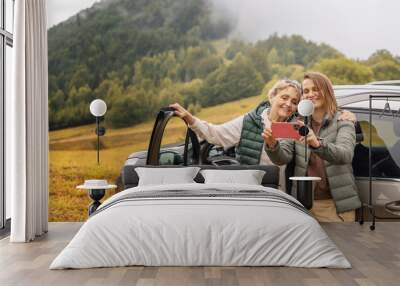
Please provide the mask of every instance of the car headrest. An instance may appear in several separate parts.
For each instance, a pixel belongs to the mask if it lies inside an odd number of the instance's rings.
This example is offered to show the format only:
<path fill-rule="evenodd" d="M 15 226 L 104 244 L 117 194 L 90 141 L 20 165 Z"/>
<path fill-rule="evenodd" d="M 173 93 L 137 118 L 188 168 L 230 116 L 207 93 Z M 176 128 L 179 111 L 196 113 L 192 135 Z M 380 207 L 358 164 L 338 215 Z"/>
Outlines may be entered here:
<path fill-rule="evenodd" d="M 235 170 L 262 170 L 266 172 L 262 180 L 262 185 L 267 187 L 278 188 L 279 186 L 279 167 L 274 165 L 225 165 L 221 166 L 207 165 L 192 165 L 190 166 L 200 167 L 202 170 L 207 169 Z M 135 170 L 135 168 L 140 167 L 163 168 L 172 168 L 186 167 L 184 166 L 180 166 L 162 165 L 158 166 L 144 165 L 140 166 L 138 165 L 125 165 L 121 173 L 124 189 L 138 186 L 139 179 L 138 175 Z M 199 172 L 195 178 L 195 182 L 200 183 L 204 183 L 204 178 Z"/>

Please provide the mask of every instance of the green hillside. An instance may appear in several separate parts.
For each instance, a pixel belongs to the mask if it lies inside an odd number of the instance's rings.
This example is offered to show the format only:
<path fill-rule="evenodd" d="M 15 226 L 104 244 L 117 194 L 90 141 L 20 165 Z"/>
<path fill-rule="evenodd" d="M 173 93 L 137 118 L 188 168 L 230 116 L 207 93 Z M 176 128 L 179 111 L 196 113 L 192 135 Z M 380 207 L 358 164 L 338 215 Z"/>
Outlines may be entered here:
<path fill-rule="evenodd" d="M 80 125 L 87 122 L 91 119 L 82 108 L 95 97 L 105 98 L 104 90 L 105 80 L 110 79 L 118 79 L 118 86 L 125 95 L 127 86 L 132 84 L 135 71 L 135 63 L 146 56 L 152 56 L 168 51 L 183 51 L 188 47 L 195 47 L 200 45 L 205 41 L 222 38 L 226 36 L 230 30 L 229 23 L 222 18 L 211 19 L 210 7 L 207 1 L 197 0 L 110 0 L 97 3 L 92 7 L 82 11 L 68 20 L 48 30 L 49 68 L 49 87 L 51 112 L 50 117 L 50 125 L 51 129 L 74 125 Z M 98 89 L 103 84 L 103 89 Z"/>
<path fill-rule="evenodd" d="M 366 61 L 348 59 L 337 50 L 324 43 L 317 44 L 298 35 L 272 35 L 267 39 L 251 44 L 229 37 L 235 26 L 235 19 L 229 15 L 217 13 L 209 0 L 103 0 L 80 12 L 66 21 L 48 30 L 49 62 L 49 117 L 51 130 L 88 124 L 93 120 L 88 110 L 89 103 L 96 98 L 104 99 L 109 107 L 105 124 L 118 129 L 148 121 L 160 107 L 172 102 L 179 102 L 192 110 L 258 95 L 269 81 L 284 77 L 301 79 L 305 71 L 312 69 L 326 73 L 335 84 L 365 83 L 374 80 L 400 79 L 400 59 L 384 50 L 378 50 Z"/>

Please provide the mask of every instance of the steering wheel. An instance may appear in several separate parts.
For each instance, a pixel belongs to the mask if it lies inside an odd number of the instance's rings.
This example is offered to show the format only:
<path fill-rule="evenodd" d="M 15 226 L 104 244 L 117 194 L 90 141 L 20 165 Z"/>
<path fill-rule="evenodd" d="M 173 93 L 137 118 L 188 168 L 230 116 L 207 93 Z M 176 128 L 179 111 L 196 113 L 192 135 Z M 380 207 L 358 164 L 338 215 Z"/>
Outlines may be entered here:
<path fill-rule="evenodd" d="M 240 165 L 240 164 L 237 160 L 232 158 L 233 157 L 225 156 L 219 156 L 212 158 L 210 162 L 212 163 L 211 164 L 215 166 L 228 165 Z"/>
<path fill-rule="evenodd" d="M 202 144 L 201 150 L 200 159 L 201 164 L 210 164 L 215 166 L 226 165 L 240 165 L 240 162 L 238 161 L 234 158 L 230 156 L 224 154 L 215 156 L 210 156 L 210 151 L 215 147 L 217 146 L 206 141 Z"/>

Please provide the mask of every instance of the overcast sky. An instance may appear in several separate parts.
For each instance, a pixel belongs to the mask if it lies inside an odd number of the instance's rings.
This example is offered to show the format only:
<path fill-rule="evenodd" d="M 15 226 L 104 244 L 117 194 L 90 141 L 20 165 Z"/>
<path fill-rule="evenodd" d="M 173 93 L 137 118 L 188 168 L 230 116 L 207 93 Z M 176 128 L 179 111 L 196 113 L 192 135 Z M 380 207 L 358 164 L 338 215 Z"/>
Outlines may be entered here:
<path fill-rule="evenodd" d="M 395 0 L 211 0 L 236 16 L 238 21 L 235 34 L 244 39 L 253 41 L 259 39 L 264 39 L 275 32 L 281 35 L 299 34 L 308 39 L 319 43 L 324 42 L 331 45 L 350 57 L 364 59 L 378 49 L 387 49 L 396 55 L 400 56 L 400 0 Z M 48 27 L 65 20 L 79 11 L 90 6 L 99 0 L 48 0 Z"/>

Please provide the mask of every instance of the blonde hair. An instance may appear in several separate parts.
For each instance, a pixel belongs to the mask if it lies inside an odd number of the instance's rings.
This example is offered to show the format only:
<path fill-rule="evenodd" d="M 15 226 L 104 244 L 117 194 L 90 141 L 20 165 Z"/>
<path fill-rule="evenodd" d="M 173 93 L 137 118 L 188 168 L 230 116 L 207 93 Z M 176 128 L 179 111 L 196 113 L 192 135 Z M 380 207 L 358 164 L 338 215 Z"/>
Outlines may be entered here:
<path fill-rule="evenodd" d="M 300 83 L 294 80 L 285 79 L 281 79 L 276 82 L 269 91 L 268 94 L 268 99 L 271 101 L 279 92 L 288 88 L 289 87 L 293 87 L 296 91 L 299 100 L 299 102 L 302 94 L 302 91 Z"/>
<path fill-rule="evenodd" d="M 326 109 L 330 116 L 332 118 L 338 110 L 338 107 L 336 99 L 334 92 L 332 83 L 329 78 L 325 75 L 321 73 L 317 72 L 307 72 L 304 76 L 304 80 L 309 79 L 313 81 L 313 82 L 321 93 L 324 99 Z"/>

